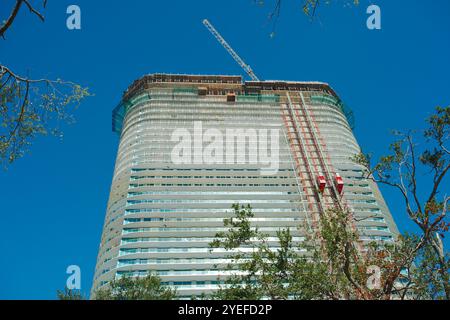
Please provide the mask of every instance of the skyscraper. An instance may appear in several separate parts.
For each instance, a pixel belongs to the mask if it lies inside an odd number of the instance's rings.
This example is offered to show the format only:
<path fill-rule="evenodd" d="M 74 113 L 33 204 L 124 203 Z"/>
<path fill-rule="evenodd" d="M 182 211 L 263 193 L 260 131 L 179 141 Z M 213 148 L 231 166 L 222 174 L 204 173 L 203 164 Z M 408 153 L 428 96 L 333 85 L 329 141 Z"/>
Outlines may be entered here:
<path fill-rule="evenodd" d="M 269 236 L 270 245 L 277 246 L 275 232 L 281 228 L 290 228 L 295 242 L 303 241 L 304 235 L 298 226 L 302 224 L 315 229 L 323 211 L 335 205 L 348 207 L 354 216 L 363 241 L 392 241 L 398 232 L 391 215 L 375 183 L 363 177 L 362 168 L 350 159 L 361 150 L 352 132 L 352 115 L 328 84 L 317 82 L 259 81 L 243 82 L 241 76 L 221 76 L 152 74 L 135 81 L 124 94 L 121 103 L 113 110 L 113 131 L 121 136 L 96 268 L 92 293 L 120 275 L 143 276 L 152 271 L 160 276 L 163 282 L 176 287 L 180 296 L 188 296 L 211 292 L 218 286 L 218 276 L 225 275 L 226 251 L 219 249 L 210 249 L 209 245 L 217 232 L 224 231 L 223 219 L 232 215 L 231 204 L 250 204 L 255 215 L 251 222 Z"/>

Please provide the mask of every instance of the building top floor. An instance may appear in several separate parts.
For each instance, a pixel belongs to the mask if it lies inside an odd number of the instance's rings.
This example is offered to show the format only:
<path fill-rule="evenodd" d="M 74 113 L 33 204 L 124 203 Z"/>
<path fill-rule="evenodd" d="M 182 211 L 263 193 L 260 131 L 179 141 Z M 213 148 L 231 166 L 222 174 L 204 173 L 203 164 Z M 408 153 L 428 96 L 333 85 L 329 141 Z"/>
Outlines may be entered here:
<path fill-rule="evenodd" d="M 163 87 L 175 87 L 173 86 L 203 88 L 206 90 L 212 89 L 217 90 L 222 90 L 239 94 L 260 94 L 264 91 L 321 91 L 337 97 L 336 93 L 327 83 L 311 81 L 307 82 L 276 80 L 256 81 L 244 81 L 241 76 L 231 75 L 200 75 L 170 74 L 156 73 L 143 76 L 139 79 L 134 81 L 123 94 L 123 100 L 127 100 L 136 94 L 147 89 Z"/>

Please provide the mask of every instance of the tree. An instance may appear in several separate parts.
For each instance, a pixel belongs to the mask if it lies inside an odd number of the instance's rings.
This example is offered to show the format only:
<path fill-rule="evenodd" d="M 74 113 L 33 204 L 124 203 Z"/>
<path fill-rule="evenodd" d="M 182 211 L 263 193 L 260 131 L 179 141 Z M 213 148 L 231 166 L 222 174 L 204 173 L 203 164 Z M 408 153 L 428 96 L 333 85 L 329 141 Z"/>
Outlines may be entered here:
<path fill-rule="evenodd" d="M 315 232 L 307 234 L 306 241 L 298 244 L 293 243 L 289 228 L 277 231 L 278 248 L 274 250 L 270 248 L 267 242 L 267 235 L 260 233 L 256 227 L 252 227 L 249 218 L 253 217 L 251 206 L 233 205 L 234 217 L 224 220 L 224 225 L 229 228 L 227 232 L 218 233 L 215 240 L 209 245 L 213 248 L 225 248 L 229 253 L 230 263 L 225 267 L 230 275 L 224 279 L 225 284 L 211 297 L 217 299 L 260 299 L 264 298 L 277 299 L 371 299 L 380 299 L 405 298 L 409 288 L 404 284 L 410 282 L 411 273 L 401 272 L 410 269 L 411 264 L 410 253 L 413 247 L 411 241 L 402 238 L 395 244 L 370 243 L 365 250 L 360 250 L 359 233 L 351 227 L 350 214 L 339 209 L 329 209 L 320 220 L 320 236 Z M 374 284 L 370 281 L 375 266 L 382 276 Z M 251 253 L 246 254 L 238 249 L 252 248 Z M 307 228 L 301 227 L 306 232 Z"/>
<path fill-rule="evenodd" d="M 69 290 L 66 286 L 64 291 L 58 290 L 57 293 L 57 298 L 60 300 L 86 300 L 85 296 L 78 290 L 70 289 Z"/>
<path fill-rule="evenodd" d="M 173 300 L 176 296 L 176 290 L 173 289 L 162 284 L 160 278 L 154 275 L 150 274 L 147 276 L 134 278 L 125 276 L 112 281 L 108 284 L 106 289 L 101 289 L 95 293 L 94 299 L 98 300 Z"/>
<path fill-rule="evenodd" d="M 323 295 L 332 290 L 330 282 L 326 282 L 324 276 L 327 272 L 325 265 L 314 265 L 309 261 L 319 259 L 318 251 L 313 252 L 312 257 L 301 254 L 302 250 L 309 245 L 299 246 L 294 244 L 289 229 L 282 229 L 277 232 L 279 248 L 273 251 L 268 244 L 267 235 L 260 233 L 256 227 L 252 227 L 249 218 L 254 217 L 250 205 L 244 206 L 233 204 L 234 217 L 224 220 L 225 227 L 229 227 L 228 231 L 217 233 L 216 239 L 209 245 L 213 248 L 224 248 L 230 253 L 229 257 L 231 261 L 225 268 L 232 274 L 225 280 L 225 284 L 211 297 L 215 299 L 235 300 L 240 299 L 257 299 L 268 298 L 277 300 L 290 298 L 301 299 L 319 299 Z M 238 249 L 245 248 L 252 248 L 251 253 L 247 254 Z"/>
<path fill-rule="evenodd" d="M 450 268 L 448 251 L 445 255 L 445 259 L 441 259 L 430 245 L 425 245 L 419 250 L 418 255 L 416 271 L 416 275 L 413 280 L 414 282 L 413 292 L 418 298 L 439 300 L 448 299 L 446 289 L 447 291 L 449 280 L 449 274 Z"/>
<path fill-rule="evenodd" d="M 398 190 L 404 201 L 406 214 L 409 218 L 421 231 L 412 254 L 417 255 L 416 259 L 417 267 L 420 276 L 414 287 L 417 295 L 438 298 L 450 299 L 449 266 L 449 255 L 444 248 L 442 239 L 448 231 L 450 225 L 447 214 L 450 197 L 447 193 L 442 193 L 443 183 L 450 169 L 450 153 L 448 145 L 450 126 L 450 106 L 448 107 L 437 107 L 435 113 L 427 119 L 427 129 L 420 133 L 411 131 L 404 133 L 399 131 L 393 132 L 398 138 L 390 147 L 391 154 L 381 157 L 377 163 L 372 164 L 371 155 L 361 153 L 355 157 L 355 161 L 364 167 L 366 177 L 380 184 L 386 185 Z"/>
<path fill-rule="evenodd" d="M 28 76 L 21 76 L 5 65 L 0 64 L 0 163 L 5 167 L 24 155 L 36 136 L 50 133 L 61 137 L 60 122 L 73 122 L 72 110 L 76 109 L 84 98 L 90 95 L 88 89 L 83 87 L 76 83 L 59 79 L 53 80 L 44 78 L 38 79 L 33 79 Z M 27 0 L 16 0 L 9 16 L 0 26 L 0 37 L 5 38 L 6 33 L 11 27 L 21 8 L 25 5 L 32 14 L 38 17 L 41 21 L 45 20 L 43 15 Z M 47 1 L 43 0 L 42 4 L 45 9 Z"/>

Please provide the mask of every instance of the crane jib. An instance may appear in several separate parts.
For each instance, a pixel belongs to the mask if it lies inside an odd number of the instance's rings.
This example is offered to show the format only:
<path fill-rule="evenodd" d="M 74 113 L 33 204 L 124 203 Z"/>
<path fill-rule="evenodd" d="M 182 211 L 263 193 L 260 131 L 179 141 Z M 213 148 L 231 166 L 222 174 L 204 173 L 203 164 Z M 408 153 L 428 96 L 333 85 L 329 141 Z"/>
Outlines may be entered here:
<path fill-rule="evenodd" d="M 211 33 L 227 51 L 248 75 L 253 81 L 260 81 L 253 71 L 250 66 L 245 63 L 240 57 L 225 40 L 209 21 L 205 19 L 204 18 L 203 23 L 206 27 Z"/>

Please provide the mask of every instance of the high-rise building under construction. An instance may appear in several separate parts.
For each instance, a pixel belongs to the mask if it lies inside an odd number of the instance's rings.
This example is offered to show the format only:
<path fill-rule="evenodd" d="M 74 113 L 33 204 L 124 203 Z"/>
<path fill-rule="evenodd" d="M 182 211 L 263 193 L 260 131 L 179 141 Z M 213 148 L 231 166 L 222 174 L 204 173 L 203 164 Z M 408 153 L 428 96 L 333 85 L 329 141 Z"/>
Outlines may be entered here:
<path fill-rule="evenodd" d="M 328 84 L 317 82 L 267 81 L 243 81 L 240 76 L 152 74 L 135 81 L 124 94 L 121 103 L 113 110 L 113 130 L 121 136 L 96 268 L 92 293 L 121 275 L 144 276 L 150 271 L 159 276 L 163 283 L 176 287 L 179 295 L 186 297 L 210 292 L 216 288 L 225 274 L 227 251 L 208 247 L 218 231 L 224 231 L 223 219 L 233 214 L 232 203 L 250 204 L 254 215 L 250 222 L 269 236 L 269 242 L 273 247 L 277 247 L 276 230 L 290 227 L 295 243 L 305 238 L 298 226 L 305 225 L 316 229 L 321 215 L 329 207 L 339 205 L 350 209 L 362 241 L 393 241 L 398 231 L 377 185 L 363 176 L 362 168 L 350 159 L 361 151 L 352 132 L 351 113 Z"/>

